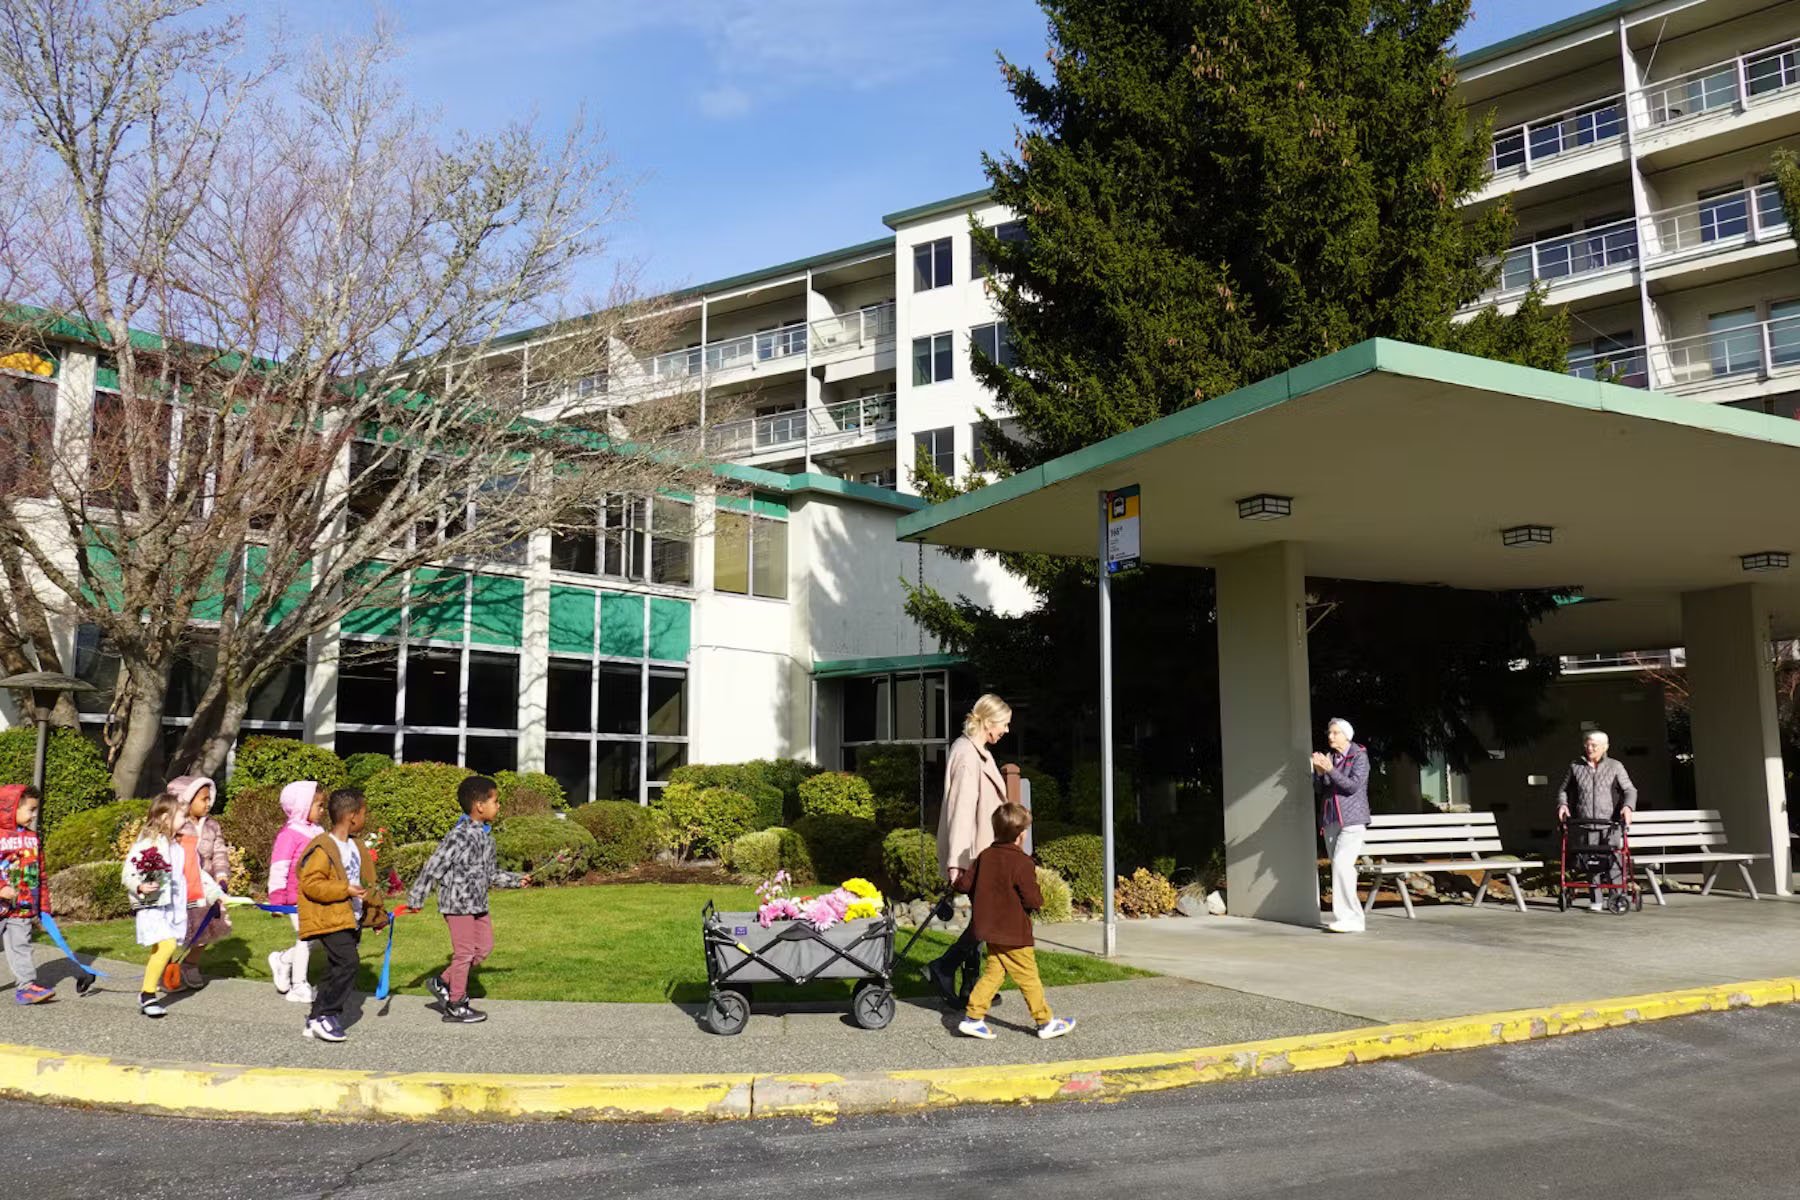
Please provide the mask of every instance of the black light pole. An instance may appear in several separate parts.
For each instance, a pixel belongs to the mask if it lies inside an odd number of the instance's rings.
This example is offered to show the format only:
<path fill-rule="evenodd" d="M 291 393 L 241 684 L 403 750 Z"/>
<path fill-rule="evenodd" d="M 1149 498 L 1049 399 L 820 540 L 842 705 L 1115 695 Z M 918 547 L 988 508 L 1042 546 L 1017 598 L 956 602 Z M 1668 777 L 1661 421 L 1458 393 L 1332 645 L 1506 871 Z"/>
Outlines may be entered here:
<path fill-rule="evenodd" d="M 95 686 L 73 676 L 52 672 L 37 671 L 18 674 L 0 680 L 0 688 L 30 692 L 32 699 L 33 716 L 37 724 L 37 733 L 32 784 L 42 799 L 44 791 L 48 740 L 51 716 L 60 694 L 93 691 Z"/>

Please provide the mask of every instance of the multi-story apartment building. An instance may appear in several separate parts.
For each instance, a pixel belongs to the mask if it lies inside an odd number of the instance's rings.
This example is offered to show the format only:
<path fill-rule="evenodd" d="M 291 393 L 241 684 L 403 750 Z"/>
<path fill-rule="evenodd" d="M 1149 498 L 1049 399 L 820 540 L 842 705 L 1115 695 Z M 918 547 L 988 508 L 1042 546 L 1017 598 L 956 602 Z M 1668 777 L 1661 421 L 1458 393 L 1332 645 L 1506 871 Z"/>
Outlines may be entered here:
<path fill-rule="evenodd" d="M 979 416 L 991 400 L 970 375 L 972 344 L 1004 362 L 1010 350 L 970 242 L 970 219 L 1013 237 L 1021 227 L 983 191 L 888 214 L 886 236 L 694 287 L 670 297 L 675 332 L 659 351 L 621 360 L 583 387 L 639 396 L 662 385 L 698 396 L 705 449 L 754 493 L 618 501 L 584 535 L 532 535 L 519 561 L 470 571 L 461 614 L 397 612 L 351 622 L 259 699 L 251 728 L 300 735 L 337 748 L 552 772 L 576 795 L 649 797 L 675 764 L 796 755 L 845 766 L 870 742 L 946 743 L 972 681 L 904 616 L 904 577 L 1017 611 L 1031 598 L 993 562 L 961 562 L 894 542 L 896 516 L 919 505 L 908 474 L 921 449 L 945 472 L 980 469 Z M 1571 311 L 1576 337 L 1568 369 L 1709 402 L 1800 415 L 1800 269 L 1769 167 L 1774 149 L 1800 136 L 1800 0 L 1621 0 L 1462 57 L 1458 65 L 1472 121 L 1494 113 L 1493 176 L 1469 211 L 1511 198 L 1520 232 L 1486 301 L 1514 305 L 1535 279 Z M 80 346 L 69 346 L 52 384 L 58 409 L 83 412 L 106 383 Z M 62 630 L 77 669 L 105 685 L 111 666 L 91 629 Z M 179 727 L 206 668 L 204 627 L 176 685 L 168 724 Z M 532 344 L 551 333 L 526 330 L 498 349 L 527 365 Z M 1442 801 L 1467 784 L 1436 771 Z M 99 719 L 105 692 L 87 701 Z"/>

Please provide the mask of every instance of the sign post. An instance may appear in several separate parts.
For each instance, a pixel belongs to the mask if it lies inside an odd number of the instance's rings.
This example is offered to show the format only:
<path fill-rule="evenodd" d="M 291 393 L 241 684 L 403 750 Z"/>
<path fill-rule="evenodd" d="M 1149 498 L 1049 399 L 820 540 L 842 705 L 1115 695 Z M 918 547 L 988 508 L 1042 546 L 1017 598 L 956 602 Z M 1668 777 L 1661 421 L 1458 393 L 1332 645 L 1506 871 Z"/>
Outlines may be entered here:
<path fill-rule="evenodd" d="M 1113 574 L 1140 566 L 1139 486 L 1131 485 L 1120 490 L 1099 492 L 1098 587 L 1100 664 L 1101 750 L 1101 811 L 1103 846 L 1104 893 L 1103 956 L 1110 958 L 1116 955 L 1117 924 L 1115 895 L 1114 774 L 1111 601 L 1110 582 Z"/>

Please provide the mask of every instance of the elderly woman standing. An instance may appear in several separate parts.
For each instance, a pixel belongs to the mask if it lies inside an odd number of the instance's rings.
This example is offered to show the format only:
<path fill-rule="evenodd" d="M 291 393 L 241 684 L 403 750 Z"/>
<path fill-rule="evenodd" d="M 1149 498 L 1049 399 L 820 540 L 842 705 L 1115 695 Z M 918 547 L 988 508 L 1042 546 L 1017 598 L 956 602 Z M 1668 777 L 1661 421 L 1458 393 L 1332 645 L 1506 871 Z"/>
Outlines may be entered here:
<path fill-rule="evenodd" d="M 1006 784 L 989 748 L 1010 730 L 1011 707 L 994 694 L 984 694 L 978 699 L 963 723 L 963 735 L 952 744 L 947 761 L 945 792 L 938 830 L 939 862 L 945 876 L 957 891 L 969 891 L 974 860 L 993 842 L 993 813 L 1006 802 Z M 947 1001 L 961 1004 L 972 987 L 979 948 L 972 922 L 950 949 L 926 968 L 927 975 Z M 958 987 L 957 971 L 962 970 L 968 986 Z"/>
<path fill-rule="evenodd" d="M 1366 748 L 1353 742 L 1354 730 L 1349 721 L 1334 717 L 1327 726 L 1329 752 L 1312 754 L 1313 785 L 1320 804 L 1320 827 L 1331 861 L 1333 921 L 1324 928 L 1335 934 L 1362 933 L 1365 928 L 1364 914 L 1357 898 L 1357 857 L 1361 854 L 1370 817 L 1368 790 L 1370 764 Z"/>

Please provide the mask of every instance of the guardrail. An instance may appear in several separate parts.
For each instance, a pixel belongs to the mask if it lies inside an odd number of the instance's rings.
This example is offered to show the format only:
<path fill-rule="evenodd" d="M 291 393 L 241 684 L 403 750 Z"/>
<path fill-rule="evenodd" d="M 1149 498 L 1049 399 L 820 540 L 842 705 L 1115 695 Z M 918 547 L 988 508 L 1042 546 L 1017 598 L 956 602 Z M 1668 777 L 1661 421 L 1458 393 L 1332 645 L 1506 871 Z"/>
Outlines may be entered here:
<path fill-rule="evenodd" d="M 1633 347 L 1596 351 L 1570 356 L 1567 360 L 1566 373 L 1575 377 L 1616 383 L 1621 385 L 1648 388 L 1648 345 Z"/>
<path fill-rule="evenodd" d="M 859 435 L 879 435 L 884 432 L 891 432 L 896 423 L 896 395 L 891 392 L 830 404 L 816 411 L 814 415 L 814 436 L 816 440 L 826 441 Z"/>
<path fill-rule="evenodd" d="M 1646 128 L 1656 129 L 1730 108 L 1744 108 L 1800 85 L 1800 39 L 1793 39 L 1699 68 L 1637 90 L 1634 94 L 1637 117 Z"/>
<path fill-rule="evenodd" d="M 1773 237 L 1785 237 L 1789 227 L 1777 185 L 1765 183 L 1647 214 L 1645 257 L 1652 261 L 1690 252 L 1723 250 Z"/>
<path fill-rule="evenodd" d="M 1494 132 L 1490 154 L 1490 170 L 1496 173 L 1522 168 L 1527 172 L 1544 162 L 1578 149 L 1603 145 L 1621 138 L 1627 126 L 1624 92 Z"/>
<path fill-rule="evenodd" d="M 843 353 L 852 353 L 872 348 L 882 341 L 891 341 L 895 335 L 895 306 L 892 300 L 815 321 L 811 325 L 814 358 L 828 358 Z"/>
<path fill-rule="evenodd" d="M 1659 386 L 1671 390 L 1691 388 L 1730 378 L 1767 376 L 1781 370 L 1800 368 L 1800 314 L 1759 322 L 1751 321 L 1656 345 L 1650 351 Z"/>
<path fill-rule="evenodd" d="M 700 374 L 703 369 L 709 374 L 745 369 L 753 370 L 765 365 L 806 355 L 808 328 L 806 322 L 796 322 L 776 328 L 733 337 L 698 346 L 660 353 L 651 359 L 651 374 L 657 380 L 686 378 Z"/>
<path fill-rule="evenodd" d="M 1514 248 L 1501 259 L 1498 282 L 1481 297 L 1485 301 L 1504 294 L 1525 291 L 1534 281 L 1562 279 L 1594 273 L 1633 263 L 1638 259 L 1639 243 L 1636 220 L 1629 218 L 1602 226 L 1557 236 Z"/>

